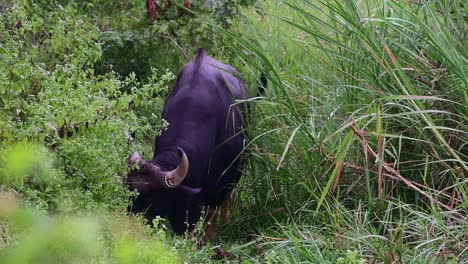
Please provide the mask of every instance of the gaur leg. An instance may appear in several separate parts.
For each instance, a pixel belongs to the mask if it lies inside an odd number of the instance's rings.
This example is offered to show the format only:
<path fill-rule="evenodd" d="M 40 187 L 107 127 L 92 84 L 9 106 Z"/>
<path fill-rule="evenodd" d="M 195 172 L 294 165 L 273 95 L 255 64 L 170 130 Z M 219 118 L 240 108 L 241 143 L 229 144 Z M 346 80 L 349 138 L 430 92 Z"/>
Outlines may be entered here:
<path fill-rule="evenodd" d="M 203 240 L 206 241 L 211 239 L 215 236 L 216 232 L 216 222 L 220 214 L 222 219 L 225 223 L 229 223 L 231 220 L 231 215 L 230 210 L 231 202 L 232 190 L 234 186 L 237 182 L 241 175 L 241 171 L 238 169 L 234 169 L 225 174 L 223 177 L 225 177 L 225 182 L 220 180 L 220 184 L 216 187 L 218 191 L 212 196 L 208 198 L 207 204 L 208 208 L 207 214 L 205 218 L 205 226 Z"/>
<path fill-rule="evenodd" d="M 214 236 L 216 232 L 216 222 L 219 215 L 219 208 L 217 207 L 211 207 L 213 208 L 209 208 L 206 216 L 205 221 L 204 233 L 201 239 L 203 244 L 204 243 L 212 239 L 213 239 Z"/>
<path fill-rule="evenodd" d="M 224 199 L 220 207 L 220 216 L 223 221 L 223 222 L 228 223 L 232 220 L 231 210 L 230 210 L 232 199 L 232 190 L 226 194 Z"/>
<path fill-rule="evenodd" d="M 226 195 L 223 201 L 220 206 L 216 207 L 209 208 L 207 214 L 205 218 L 205 222 L 204 233 L 201 239 L 201 242 L 204 243 L 209 240 L 213 239 L 216 233 L 216 223 L 218 218 L 220 217 L 224 223 L 229 223 L 232 218 L 230 211 L 231 199 L 232 191 L 229 191 Z"/>

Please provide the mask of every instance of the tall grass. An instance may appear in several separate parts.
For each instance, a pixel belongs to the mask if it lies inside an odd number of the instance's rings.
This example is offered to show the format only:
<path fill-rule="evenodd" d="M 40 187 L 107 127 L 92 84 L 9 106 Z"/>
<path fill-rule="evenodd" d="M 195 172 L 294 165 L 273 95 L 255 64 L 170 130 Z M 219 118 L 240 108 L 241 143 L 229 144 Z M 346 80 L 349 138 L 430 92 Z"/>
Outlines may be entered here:
<path fill-rule="evenodd" d="M 230 44 L 242 61 L 254 71 L 260 71 L 268 76 L 270 85 L 264 98 L 256 102 L 256 121 L 252 129 L 252 154 L 239 198 L 245 211 L 260 212 L 253 226 L 267 237 L 275 234 L 265 255 L 282 262 L 310 261 L 315 263 L 343 261 L 408 261 L 414 258 L 420 262 L 449 260 L 468 261 L 464 248 L 468 240 L 465 223 L 467 188 L 467 91 L 466 10 L 463 1 L 416 1 L 412 2 L 390 1 L 333 1 L 289 0 L 275 4 L 261 2 L 256 13 L 247 12 L 241 26 L 250 30 L 245 35 L 219 29 L 232 39 Z M 275 228 L 261 229 L 272 224 Z M 357 251 L 346 252 L 349 247 Z"/>
<path fill-rule="evenodd" d="M 466 73 L 466 52 L 463 45 L 466 23 L 458 13 L 462 4 L 455 1 L 449 6 L 442 1 L 422 2 L 418 4 L 405 4 L 389 1 L 382 4 L 377 1 L 366 1 L 360 5 L 353 1 L 340 2 L 328 1 L 314 3 L 310 1 L 289 1 L 288 5 L 300 14 L 300 20 L 284 20 L 313 36 L 317 40 L 311 44 L 322 48 L 336 74 L 342 75 L 341 91 L 345 97 L 342 104 L 351 108 L 343 114 L 348 117 L 335 134 L 331 134 L 324 142 L 333 137 L 342 137 L 343 132 L 353 133 L 356 143 L 360 142 L 363 152 L 360 159 L 354 165 L 364 162 L 364 171 L 373 170 L 376 175 L 377 197 L 393 196 L 389 181 L 383 178 L 385 172 L 416 191 L 411 180 L 424 185 L 419 193 L 428 196 L 422 192 L 449 187 L 468 169 L 464 150 L 466 137 L 466 87 L 468 80 Z M 347 152 L 348 146 L 342 143 L 338 145 L 338 149 Z M 318 20 L 313 11 L 319 12 L 327 18 Z M 374 161 L 375 166 L 369 166 L 369 159 Z M 338 182 L 337 177 L 331 177 L 330 181 Z M 342 161 L 338 155 L 336 164 Z M 437 195 L 441 200 L 445 200 L 442 195 Z M 341 164 L 336 170 L 342 170 Z"/>

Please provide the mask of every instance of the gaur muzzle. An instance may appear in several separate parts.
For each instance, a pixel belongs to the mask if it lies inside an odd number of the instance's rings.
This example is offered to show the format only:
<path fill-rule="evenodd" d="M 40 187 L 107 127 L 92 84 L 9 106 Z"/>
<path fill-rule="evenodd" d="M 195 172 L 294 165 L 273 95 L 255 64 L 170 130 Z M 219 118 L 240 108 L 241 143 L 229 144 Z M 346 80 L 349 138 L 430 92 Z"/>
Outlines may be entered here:
<path fill-rule="evenodd" d="M 137 169 L 131 170 L 127 178 L 127 183 L 131 190 L 136 190 L 141 193 L 142 193 L 154 190 L 174 188 L 178 186 L 184 180 L 187 175 L 189 167 L 189 162 L 187 157 L 182 148 L 178 148 L 178 152 L 180 156 L 180 160 L 178 165 L 173 171 L 164 171 L 151 161 L 143 160 L 138 152 L 134 152 L 128 159 L 128 165 L 132 166 L 136 165 Z"/>

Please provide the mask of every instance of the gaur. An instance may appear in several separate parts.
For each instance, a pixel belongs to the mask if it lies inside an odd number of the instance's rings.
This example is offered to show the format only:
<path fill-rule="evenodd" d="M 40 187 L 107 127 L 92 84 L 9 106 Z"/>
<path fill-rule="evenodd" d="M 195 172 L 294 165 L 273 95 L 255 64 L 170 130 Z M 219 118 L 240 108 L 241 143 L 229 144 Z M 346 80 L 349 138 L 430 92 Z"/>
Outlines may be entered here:
<path fill-rule="evenodd" d="M 241 176 L 242 162 L 241 155 L 244 149 L 245 133 L 244 115 L 247 110 L 246 101 L 249 97 L 245 84 L 239 77 L 239 73 L 232 67 L 222 63 L 208 56 L 203 49 L 199 49 L 194 60 L 183 67 L 164 105 L 162 117 L 169 124 L 156 139 L 154 155 L 151 160 L 143 160 L 137 152 L 133 153 L 128 160 L 130 165 L 136 164 L 137 169 L 131 170 L 126 180 L 130 190 L 136 190 L 139 194 L 134 200 L 130 209 L 132 213 L 143 213 L 146 219 L 151 222 L 156 216 L 166 217 L 175 232 L 180 234 L 192 229 L 201 216 L 203 209 L 208 213 L 208 218 L 213 218 L 214 209 L 219 207 L 224 201 L 228 201 L 232 189 Z"/>

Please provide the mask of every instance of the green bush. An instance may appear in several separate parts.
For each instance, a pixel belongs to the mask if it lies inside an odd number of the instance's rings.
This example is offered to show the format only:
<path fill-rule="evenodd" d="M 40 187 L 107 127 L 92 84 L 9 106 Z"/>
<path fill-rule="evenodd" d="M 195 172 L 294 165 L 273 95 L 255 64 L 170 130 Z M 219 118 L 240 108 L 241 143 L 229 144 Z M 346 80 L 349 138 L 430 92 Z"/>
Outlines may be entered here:
<path fill-rule="evenodd" d="M 1 74 L 0 91 L 1 96 L 0 107 L 2 108 L 0 134 L 1 147 L 5 149 L 17 142 L 36 142 L 49 148 L 55 156 L 54 164 L 58 169 L 57 175 L 61 176 L 40 186 L 32 182 L 12 186 L 46 209 L 57 209 L 57 201 L 61 199 L 64 206 L 60 209 L 105 207 L 114 209 L 125 208 L 129 194 L 126 190 L 122 178 L 126 172 L 125 161 L 130 151 L 129 136 L 132 131 L 141 142 L 149 135 L 155 135 L 161 123 L 158 113 L 168 89 L 167 85 L 174 78 L 170 72 L 159 74 L 154 70 L 144 84 L 137 83 L 132 76 L 121 80 L 112 72 L 97 76 L 92 69 L 101 56 L 101 46 L 97 41 L 100 33 L 92 23 L 90 18 L 77 12 L 74 5 L 59 6 L 49 2 L 49 11 L 39 3 L 26 2 L 3 7 L 0 27 L 4 34 L 0 40 L 0 70 Z M 0 153 L 1 160 L 7 158 L 6 153 Z M 24 153 L 25 157 L 34 153 Z M 133 111 L 135 106 L 139 112 Z"/>
<path fill-rule="evenodd" d="M 14 194 L 0 191 L 0 227 L 2 231 L 0 235 L 0 262 L 7 264 L 44 263 L 181 263 L 179 255 L 163 240 L 166 236 L 160 236 L 156 233 L 152 232 L 139 221 L 120 215 L 95 211 L 79 215 L 72 214 L 52 217 L 32 209 L 23 207 Z"/>
<path fill-rule="evenodd" d="M 3 165 L 0 168 L 0 183 L 2 186 L 0 190 L 10 187 L 22 193 L 22 197 L 25 201 L 30 202 L 29 205 L 34 207 L 52 210 L 57 209 L 60 199 L 59 195 L 64 181 L 64 175 L 61 170 L 56 169 L 53 154 L 45 147 L 37 144 L 23 143 L 10 146 L 5 148 L 0 160 Z"/>
<path fill-rule="evenodd" d="M 182 65 L 192 59 L 196 50 L 201 47 L 206 49 L 210 54 L 230 59 L 230 52 L 224 48 L 222 36 L 205 21 L 209 19 L 226 28 L 231 26 L 238 12 L 238 4 L 251 4 L 252 1 L 222 0 L 205 1 L 201 0 L 191 0 L 192 8 L 188 11 L 183 9 L 182 1 L 156 1 L 158 5 L 156 12 L 157 16 L 155 20 L 149 20 L 144 1 L 89 1 L 85 2 L 68 0 L 63 2 L 76 2 L 80 12 L 92 18 L 94 22 L 99 28 L 101 32 L 99 39 L 102 44 L 103 55 L 95 66 L 97 72 L 102 73 L 114 71 L 123 76 L 127 76 L 133 72 L 141 80 L 146 78 L 151 72 L 151 67 L 162 71 L 169 69 L 174 72 L 178 71 Z"/>

